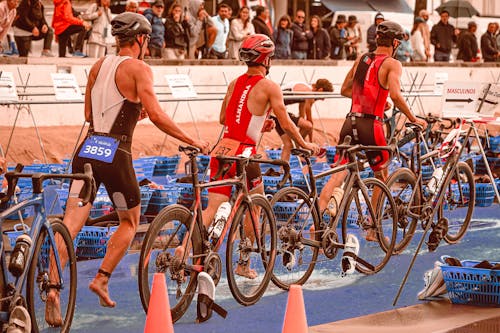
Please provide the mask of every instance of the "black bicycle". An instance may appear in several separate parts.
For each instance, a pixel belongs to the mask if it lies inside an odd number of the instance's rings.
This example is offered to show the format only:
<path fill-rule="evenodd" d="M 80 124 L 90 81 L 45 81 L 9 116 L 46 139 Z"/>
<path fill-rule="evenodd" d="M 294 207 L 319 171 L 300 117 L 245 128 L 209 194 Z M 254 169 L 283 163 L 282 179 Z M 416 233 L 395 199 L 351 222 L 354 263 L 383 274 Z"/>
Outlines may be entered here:
<path fill-rule="evenodd" d="M 305 160 L 308 171 L 304 172 L 311 189 L 309 194 L 296 186 L 282 188 L 273 196 L 271 203 L 278 225 L 278 250 L 273 272 L 272 281 L 282 289 L 288 290 L 291 284 L 304 284 L 312 274 L 321 252 L 327 260 L 335 258 L 339 250 L 345 249 L 348 234 L 360 229 L 372 230 L 376 238 L 369 242 L 363 237 L 359 237 L 360 251 L 358 255 L 351 253 L 343 253 L 355 260 L 355 270 L 365 274 L 373 274 L 379 272 L 390 259 L 396 239 L 397 219 L 396 206 L 389 190 L 383 182 L 375 178 L 362 179 L 360 173 L 364 169 L 365 163 L 357 159 L 358 152 L 365 150 L 394 150 L 389 146 L 375 146 L 349 145 L 350 137 L 346 137 L 346 142 L 336 147 L 341 156 L 331 169 L 314 175 L 310 158 L 310 152 L 302 149 L 293 149 L 292 154 L 297 155 Z M 347 169 L 349 174 L 343 185 L 344 194 L 338 206 L 337 214 L 332 216 L 319 211 L 317 180 Z M 348 158 L 346 164 L 340 164 L 344 158 Z M 376 199 L 371 198 L 376 191 Z"/>

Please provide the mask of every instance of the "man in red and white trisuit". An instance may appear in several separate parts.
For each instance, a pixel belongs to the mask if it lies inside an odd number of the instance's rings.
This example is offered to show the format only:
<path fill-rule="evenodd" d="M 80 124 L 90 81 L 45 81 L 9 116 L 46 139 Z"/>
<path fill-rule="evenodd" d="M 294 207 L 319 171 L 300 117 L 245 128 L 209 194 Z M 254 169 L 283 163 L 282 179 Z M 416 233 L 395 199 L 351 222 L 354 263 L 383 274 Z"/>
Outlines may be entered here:
<path fill-rule="evenodd" d="M 296 143 L 300 147 L 311 150 L 315 154 L 319 154 L 319 147 L 315 144 L 305 142 L 286 111 L 281 90 L 278 84 L 265 78 L 270 68 L 270 60 L 274 53 L 274 44 L 268 36 L 260 34 L 249 36 L 242 44 L 239 53 L 240 57 L 248 66 L 247 72 L 231 82 L 222 104 L 220 115 L 220 123 L 225 126 L 225 132 L 222 139 L 214 149 L 214 153 L 221 150 L 230 151 L 232 155 L 238 155 L 242 153 L 251 155 L 256 153 L 256 144 L 262 132 L 272 130 L 274 122 L 267 119 L 269 110 L 273 110 L 275 116 L 283 129 Z M 232 186 L 209 188 L 208 206 L 203 213 L 204 225 L 209 227 L 220 204 L 229 200 Z M 264 193 L 260 168 L 257 163 L 252 163 L 247 166 L 248 187 L 251 193 Z M 249 278 L 255 278 L 258 274 L 247 265 L 237 266 L 236 273 Z M 212 158 L 210 163 L 211 179 L 218 172 L 218 159 Z M 233 178 L 236 172 L 235 164 L 223 178 Z M 250 224 L 248 231 L 252 230 Z M 182 254 L 177 251 L 176 255 Z"/>
<path fill-rule="evenodd" d="M 339 142 L 343 142 L 346 135 L 352 136 L 352 144 L 387 146 L 383 126 L 383 118 L 386 107 L 387 97 L 390 96 L 396 107 L 405 114 L 410 122 L 425 126 L 425 122 L 415 117 L 400 92 L 400 80 L 402 72 L 402 64 L 393 57 L 403 38 L 404 30 L 399 24 L 389 21 L 383 21 L 377 28 L 377 48 L 374 52 L 361 55 L 355 62 L 345 78 L 341 90 L 342 95 L 352 99 L 352 105 L 341 130 Z M 343 181 L 347 176 L 347 171 L 343 171 L 333 175 L 321 192 L 319 203 L 321 211 L 333 205 L 338 207 L 343 191 L 336 190 L 333 198 L 334 189 L 340 187 Z M 366 152 L 371 167 L 376 177 L 385 181 L 388 175 L 389 152 L 381 150 Z M 368 226 L 366 239 L 370 241 L 377 241 L 375 231 Z M 373 193 L 371 201 L 376 202 L 377 193 Z M 336 201 L 329 204 L 330 199 Z"/>

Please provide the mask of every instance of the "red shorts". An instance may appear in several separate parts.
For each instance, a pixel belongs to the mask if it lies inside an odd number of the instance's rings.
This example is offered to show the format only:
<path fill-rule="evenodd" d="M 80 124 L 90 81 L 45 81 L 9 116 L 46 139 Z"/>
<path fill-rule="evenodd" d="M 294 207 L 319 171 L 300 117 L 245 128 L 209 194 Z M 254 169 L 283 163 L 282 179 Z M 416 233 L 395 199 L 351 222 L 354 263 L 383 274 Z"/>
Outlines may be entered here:
<path fill-rule="evenodd" d="M 262 179 L 260 167 L 258 163 L 251 163 L 246 167 L 247 177 L 247 184 L 249 191 L 255 188 L 262 183 Z M 212 187 L 207 190 L 211 193 L 217 193 L 225 195 L 229 197 L 231 194 L 232 186 L 222 186 L 220 187 Z M 211 158 L 210 163 L 210 180 L 217 174 L 219 167 L 219 160 L 215 158 Z M 238 155 L 242 153 L 246 148 L 251 149 L 252 155 L 256 153 L 256 148 L 252 145 L 241 144 L 234 155 Z M 236 175 L 236 163 L 233 164 L 229 171 L 224 176 L 216 180 L 234 178 Z"/>

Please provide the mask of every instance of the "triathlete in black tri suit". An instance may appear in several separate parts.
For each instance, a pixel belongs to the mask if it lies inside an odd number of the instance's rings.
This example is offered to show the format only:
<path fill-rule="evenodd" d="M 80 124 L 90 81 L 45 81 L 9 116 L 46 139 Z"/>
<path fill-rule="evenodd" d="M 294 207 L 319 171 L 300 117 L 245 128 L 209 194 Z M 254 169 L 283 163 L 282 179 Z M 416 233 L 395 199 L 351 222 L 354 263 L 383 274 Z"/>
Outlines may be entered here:
<path fill-rule="evenodd" d="M 173 122 L 162 109 L 153 91 L 153 77 L 151 67 L 142 61 L 152 31 L 150 23 L 140 14 L 125 12 L 112 19 L 112 35 L 116 37 L 119 55 L 109 55 L 98 60 L 93 66 L 89 74 L 85 97 L 85 120 L 91 123 L 85 140 L 80 145 L 73 162 L 72 171 L 76 173 L 82 172 L 84 163 L 91 163 L 97 186 L 104 184 L 120 220 L 120 226 L 108 241 L 107 252 L 96 275 L 88 288 L 98 295 L 101 306 L 113 307 L 117 304 L 108 296 L 108 284 L 111 274 L 125 253 L 135 234 L 140 219 L 140 192 L 132 164 L 131 146 L 133 133 L 137 121 L 147 115 L 160 130 L 190 145 L 196 146 L 206 153 L 210 144 L 206 141 L 193 139 Z M 81 181 L 74 181 L 71 186 L 63 223 L 68 227 L 73 239 L 82 228 L 90 212 L 91 204 L 78 208 L 80 190 L 83 185 Z M 60 311 L 58 290 L 54 287 L 48 295 L 46 309 L 46 320 L 49 325 L 60 326 L 62 322 Z M 62 266 L 68 258 L 63 258 Z"/>

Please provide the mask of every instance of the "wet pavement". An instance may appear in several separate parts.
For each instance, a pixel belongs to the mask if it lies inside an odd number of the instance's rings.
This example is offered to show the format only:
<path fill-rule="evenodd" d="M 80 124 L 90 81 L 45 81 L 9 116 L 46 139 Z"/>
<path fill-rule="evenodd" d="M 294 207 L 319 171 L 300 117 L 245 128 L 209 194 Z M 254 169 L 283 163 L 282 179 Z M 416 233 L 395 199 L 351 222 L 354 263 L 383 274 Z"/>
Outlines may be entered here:
<path fill-rule="evenodd" d="M 454 245 L 441 244 L 436 252 L 429 253 L 425 250 L 419 255 L 405 288 L 396 307 L 391 306 L 395 295 L 408 266 L 418 241 L 422 234 L 417 232 L 412 244 L 403 254 L 393 257 L 381 272 L 372 276 L 365 276 L 358 273 L 345 277 L 340 276 L 339 259 L 330 260 L 319 263 L 310 279 L 303 287 L 308 325 L 313 326 L 406 307 L 412 305 L 428 303 L 417 301 L 416 294 L 424 287 L 423 274 L 443 255 L 449 255 L 464 259 L 500 261 L 500 218 L 497 205 L 492 207 L 475 209 L 472 226 L 461 243 Z M 110 333 L 143 332 L 146 315 L 142 308 L 137 287 L 137 272 L 138 254 L 128 254 L 111 277 L 110 294 L 118 303 L 116 308 L 108 309 L 100 307 L 96 296 L 86 288 L 100 265 L 100 259 L 78 263 L 78 277 L 77 307 L 72 327 L 72 332 L 88 332 L 93 330 L 97 332 Z M 216 301 L 228 311 L 228 317 L 224 319 L 214 314 L 213 318 L 202 324 L 195 324 L 196 310 L 196 302 L 192 303 L 188 312 L 174 327 L 176 333 L 189 332 L 235 332 L 244 333 L 281 332 L 287 299 L 286 293 L 271 285 L 262 299 L 255 306 L 245 307 L 234 301 L 227 285 L 227 280 L 223 277 L 216 291 Z M 448 326 L 445 331 L 460 332 L 476 332 L 473 327 L 498 327 L 498 322 L 464 322 L 463 330 L 458 330 L 453 326 Z M 467 331 L 465 327 L 470 324 L 473 331 Z M 453 305 L 459 309 L 465 307 L 458 305 Z M 474 307 L 480 311 L 484 308 Z M 421 320 L 425 324 L 425 316 Z"/>

